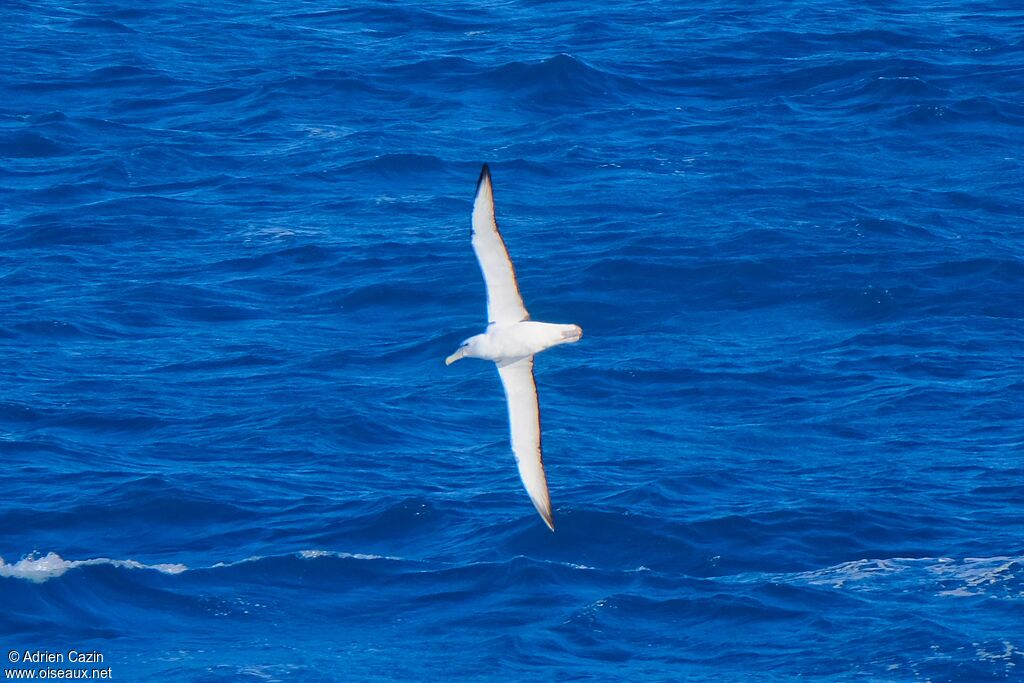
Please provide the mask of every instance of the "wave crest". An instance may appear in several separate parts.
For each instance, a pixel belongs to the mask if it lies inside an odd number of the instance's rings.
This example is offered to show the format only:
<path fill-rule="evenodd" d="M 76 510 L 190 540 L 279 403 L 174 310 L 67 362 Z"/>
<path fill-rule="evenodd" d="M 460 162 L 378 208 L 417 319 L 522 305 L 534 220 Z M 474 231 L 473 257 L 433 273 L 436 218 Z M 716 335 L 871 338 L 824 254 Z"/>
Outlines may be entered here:
<path fill-rule="evenodd" d="M 185 564 L 171 563 L 147 564 L 132 560 L 118 560 L 107 558 L 99 558 L 84 560 L 66 560 L 56 553 L 51 552 L 43 556 L 30 555 L 12 564 L 8 564 L 0 557 L 0 577 L 25 579 L 34 583 L 42 583 L 50 579 L 59 577 L 70 570 L 85 566 L 108 565 L 121 568 L 154 570 L 166 574 L 179 574 L 189 569 Z"/>

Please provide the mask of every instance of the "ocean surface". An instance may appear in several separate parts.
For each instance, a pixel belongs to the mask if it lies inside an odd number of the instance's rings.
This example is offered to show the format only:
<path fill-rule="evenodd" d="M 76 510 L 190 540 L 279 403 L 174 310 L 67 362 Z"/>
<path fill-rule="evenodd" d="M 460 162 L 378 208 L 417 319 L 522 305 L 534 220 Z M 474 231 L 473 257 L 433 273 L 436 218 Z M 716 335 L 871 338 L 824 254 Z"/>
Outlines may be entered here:
<path fill-rule="evenodd" d="M 5 671 L 104 667 L 119 681 L 578 680 L 808 681 L 980 681 L 1024 679 L 1024 16 L 1019 2 L 559 2 L 346 3 L 3 0 L 0 66 L 0 660 Z M 493 364 L 469 360 L 446 368 L 442 359 L 486 324 L 484 288 L 469 240 L 472 193 L 483 162 L 492 168 L 499 220 L 533 319 L 582 325 L 584 340 L 537 357 L 545 455 L 557 532 L 549 532 L 523 492 L 509 447 L 505 403 Z M 69 651 L 101 653 L 102 664 L 71 664 Z M 65 663 L 19 662 L 50 651 Z"/>

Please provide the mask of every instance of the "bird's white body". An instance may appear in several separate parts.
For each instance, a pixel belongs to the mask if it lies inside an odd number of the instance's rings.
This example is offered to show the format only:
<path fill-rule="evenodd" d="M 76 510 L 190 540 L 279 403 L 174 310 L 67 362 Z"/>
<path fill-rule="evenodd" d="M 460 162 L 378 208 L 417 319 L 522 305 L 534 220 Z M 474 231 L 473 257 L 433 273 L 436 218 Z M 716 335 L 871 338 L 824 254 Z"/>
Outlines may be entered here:
<path fill-rule="evenodd" d="M 535 507 L 550 529 L 554 530 L 552 512 L 542 457 L 539 406 L 533 374 L 534 355 L 553 346 L 579 341 L 583 333 L 579 326 L 531 321 L 521 298 L 513 266 L 495 220 L 493 192 L 489 170 L 485 164 L 479 178 L 473 212 L 473 246 L 483 273 L 487 290 L 489 324 L 485 332 L 467 339 L 446 361 L 448 365 L 464 357 L 478 358 L 495 362 L 505 391 L 508 407 L 512 447 L 522 481 Z"/>
<path fill-rule="evenodd" d="M 499 364 L 506 363 L 532 356 L 555 345 L 579 341 L 582 335 L 582 329 L 576 325 L 546 323 L 527 320 L 513 323 L 492 323 L 484 333 L 467 339 L 463 344 L 463 356 L 490 360 Z"/>

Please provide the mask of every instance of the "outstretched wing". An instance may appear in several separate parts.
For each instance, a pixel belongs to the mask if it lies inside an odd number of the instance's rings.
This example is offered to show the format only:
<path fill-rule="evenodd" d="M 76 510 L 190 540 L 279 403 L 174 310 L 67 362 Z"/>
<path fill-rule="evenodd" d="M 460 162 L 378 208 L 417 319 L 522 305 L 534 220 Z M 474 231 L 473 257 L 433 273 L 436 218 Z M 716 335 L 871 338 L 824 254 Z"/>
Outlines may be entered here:
<path fill-rule="evenodd" d="M 554 531 L 550 499 L 542 459 L 539 407 L 533 371 L 533 356 L 497 367 L 507 398 L 512 447 L 521 479 L 536 509 L 550 529 Z"/>
<path fill-rule="evenodd" d="M 528 319 L 529 315 L 524 306 L 517 284 L 514 268 L 496 223 L 492 185 L 488 167 L 485 163 L 479 178 L 472 216 L 473 235 L 472 243 L 486 283 L 488 306 L 488 322 L 510 323 Z"/>

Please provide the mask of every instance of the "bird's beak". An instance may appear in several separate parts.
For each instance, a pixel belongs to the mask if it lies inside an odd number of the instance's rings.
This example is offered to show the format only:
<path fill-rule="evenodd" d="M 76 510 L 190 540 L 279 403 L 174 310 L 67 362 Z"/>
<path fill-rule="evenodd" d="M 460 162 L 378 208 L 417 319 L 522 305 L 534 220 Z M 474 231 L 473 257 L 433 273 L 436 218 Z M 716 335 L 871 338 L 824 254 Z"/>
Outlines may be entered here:
<path fill-rule="evenodd" d="M 450 365 L 458 360 L 462 359 L 465 355 L 465 352 L 463 348 L 460 348 L 454 353 L 449 356 L 445 359 L 445 364 Z"/>

